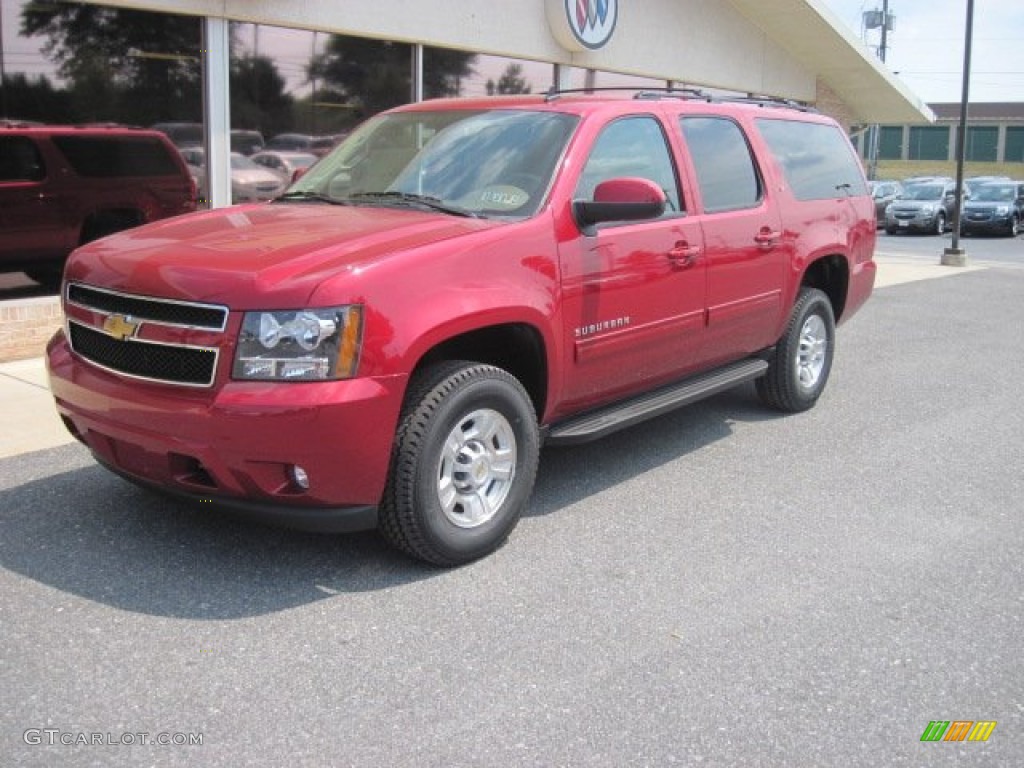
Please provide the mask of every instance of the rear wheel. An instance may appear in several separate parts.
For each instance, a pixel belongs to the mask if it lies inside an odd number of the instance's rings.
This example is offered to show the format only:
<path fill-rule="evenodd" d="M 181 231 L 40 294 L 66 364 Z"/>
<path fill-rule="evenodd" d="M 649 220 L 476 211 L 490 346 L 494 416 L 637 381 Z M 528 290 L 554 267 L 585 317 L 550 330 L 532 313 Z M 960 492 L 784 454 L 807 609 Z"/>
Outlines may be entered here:
<path fill-rule="evenodd" d="M 831 303 L 826 295 L 818 289 L 802 288 L 791 314 L 785 331 L 776 346 L 775 354 L 764 377 L 756 381 L 757 393 L 768 405 L 789 412 L 799 412 L 812 408 L 823 391 L 829 376 L 834 352 L 835 324 Z"/>
<path fill-rule="evenodd" d="M 435 565 L 452 566 L 469 562 L 492 552 L 504 542 L 517 523 L 532 491 L 539 455 L 539 433 L 532 403 L 520 383 L 507 372 L 493 366 L 453 361 L 429 368 L 412 382 L 395 438 L 389 477 L 379 514 L 380 530 L 391 543 L 408 554 Z"/>

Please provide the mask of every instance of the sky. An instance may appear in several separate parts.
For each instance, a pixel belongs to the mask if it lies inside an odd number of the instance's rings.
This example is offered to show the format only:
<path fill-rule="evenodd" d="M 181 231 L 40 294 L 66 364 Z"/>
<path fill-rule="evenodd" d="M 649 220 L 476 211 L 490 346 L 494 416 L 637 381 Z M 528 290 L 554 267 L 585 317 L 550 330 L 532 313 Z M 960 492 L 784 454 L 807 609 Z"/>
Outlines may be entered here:
<path fill-rule="evenodd" d="M 889 12 L 895 15 L 893 32 L 888 34 L 886 64 L 923 102 L 959 102 L 961 94 L 967 6 L 967 0 L 889 0 Z M 973 102 L 1024 101 L 1024 0 L 974 0 L 971 73 L 968 98 Z M 882 8 L 882 0 L 817 0 L 863 39 L 861 18 L 864 11 Z M 879 29 L 868 32 L 868 43 L 876 47 L 879 42 Z"/>

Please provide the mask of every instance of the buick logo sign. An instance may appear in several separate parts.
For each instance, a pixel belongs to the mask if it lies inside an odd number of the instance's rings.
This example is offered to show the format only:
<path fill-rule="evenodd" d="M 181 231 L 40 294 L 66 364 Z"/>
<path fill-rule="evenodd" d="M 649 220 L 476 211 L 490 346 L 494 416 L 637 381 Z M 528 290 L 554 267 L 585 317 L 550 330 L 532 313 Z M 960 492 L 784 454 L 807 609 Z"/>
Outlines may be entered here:
<path fill-rule="evenodd" d="M 601 48 L 610 40 L 616 25 L 618 13 L 618 0 L 547 0 L 547 13 L 550 26 L 555 37 L 562 46 L 569 50 L 580 51 L 587 49 L 594 50 Z"/>

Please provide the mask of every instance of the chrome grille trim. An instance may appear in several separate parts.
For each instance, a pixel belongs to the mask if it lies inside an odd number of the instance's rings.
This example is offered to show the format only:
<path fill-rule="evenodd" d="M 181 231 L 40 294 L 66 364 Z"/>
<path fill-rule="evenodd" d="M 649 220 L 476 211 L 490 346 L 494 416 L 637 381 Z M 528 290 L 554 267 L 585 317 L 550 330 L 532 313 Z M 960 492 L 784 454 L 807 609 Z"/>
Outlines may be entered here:
<path fill-rule="evenodd" d="M 188 329 L 223 332 L 227 326 L 229 310 L 226 306 L 132 294 L 78 283 L 68 283 L 65 290 L 65 300 L 69 304 L 106 315 L 118 314 L 160 325 Z"/>
<path fill-rule="evenodd" d="M 214 347 L 164 343 L 135 338 L 119 340 L 92 326 L 68 317 L 66 332 L 72 351 L 91 365 L 116 375 L 138 380 L 170 385 L 197 388 L 208 388 L 213 385 L 217 371 L 220 350 Z M 76 328 L 81 329 L 88 334 L 99 336 L 113 344 L 125 345 L 123 351 L 131 351 L 130 347 L 137 345 L 144 345 L 165 350 L 169 356 L 200 353 L 209 360 L 201 364 L 208 369 L 208 375 L 200 381 L 190 381 L 157 376 L 151 376 L 125 369 L 133 366 L 124 366 L 119 368 L 98 359 L 96 355 L 85 352 L 76 343 Z"/>

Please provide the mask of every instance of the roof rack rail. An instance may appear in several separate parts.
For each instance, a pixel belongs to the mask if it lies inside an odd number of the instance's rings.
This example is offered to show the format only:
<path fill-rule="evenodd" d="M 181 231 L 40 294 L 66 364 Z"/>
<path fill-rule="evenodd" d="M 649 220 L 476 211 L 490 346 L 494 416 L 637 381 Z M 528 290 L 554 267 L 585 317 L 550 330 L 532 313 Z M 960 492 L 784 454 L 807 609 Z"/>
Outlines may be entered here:
<path fill-rule="evenodd" d="M 788 108 L 808 113 L 818 113 L 818 110 L 814 107 L 799 101 L 778 97 L 750 94 L 745 96 L 725 96 L 717 97 L 716 101 L 731 103 L 744 103 L 762 107 Z"/>
<path fill-rule="evenodd" d="M 552 87 L 545 94 L 545 101 L 552 101 L 563 95 L 570 94 L 590 94 L 602 92 L 618 92 L 627 91 L 634 92 L 633 98 L 637 100 L 654 100 L 668 98 L 687 100 L 702 100 L 712 103 L 741 103 L 764 107 L 787 108 L 809 113 L 818 113 L 816 107 L 791 99 L 757 94 L 737 95 L 714 95 L 700 89 L 691 87 L 673 88 L 669 87 L 661 88 L 646 86 L 607 86 L 603 87 L 560 89 Z"/>
<path fill-rule="evenodd" d="M 607 86 L 583 88 L 559 89 L 553 86 L 545 94 L 545 100 L 551 101 L 563 95 L 570 94 L 590 94 L 604 92 L 620 92 L 624 91 L 635 92 L 633 99 L 653 99 L 666 97 L 675 98 L 707 98 L 707 94 L 697 88 L 660 88 L 648 86 Z"/>
<path fill-rule="evenodd" d="M 637 100 L 644 100 L 649 99 L 654 100 L 664 98 L 711 100 L 712 96 L 698 88 L 692 88 L 684 87 L 682 88 L 645 88 L 635 94 L 633 98 Z"/>

